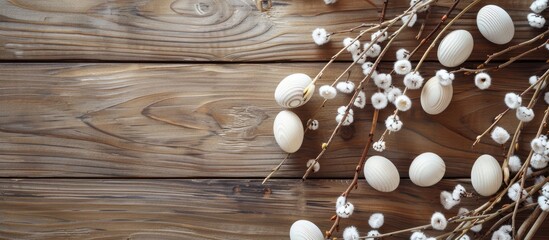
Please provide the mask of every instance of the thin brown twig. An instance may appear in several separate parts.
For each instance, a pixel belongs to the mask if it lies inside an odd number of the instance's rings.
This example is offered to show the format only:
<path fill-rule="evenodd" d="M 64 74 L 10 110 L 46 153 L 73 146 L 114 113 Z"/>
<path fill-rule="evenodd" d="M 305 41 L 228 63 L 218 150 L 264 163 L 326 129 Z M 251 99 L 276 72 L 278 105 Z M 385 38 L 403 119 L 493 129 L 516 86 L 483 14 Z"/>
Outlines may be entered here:
<path fill-rule="evenodd" d="M 376 109 L 373 114 L 372 122 L 367 142 L 363 150 L 362 154 L 356 167 L 353 179 L 345 191 L 340 195 L 343 196 L 348 197 L 354 187 L 355 188 L 357 185 L 359 176 L 363 167 L 365 161 L 371 145 L 376 127 L 377 122 L 379 113 L 379 109 Z M 332 226 L 325 234 L 326 238 L 330 238 L 334 231 L 338 228 L 340 220 L 340 216 L 336 216 L 336 217 Z"/>
<path fill-rule="evenodd" d="M 498 65 L 493 67 L 483 68 L 472 69 L 466 68 L 461 68 L 452 72 L 452 73 L 463 72 L 477 74 L 475 73 L 485 72 L 496 71 L 504 68 L 508 66 L 514 62 L 527 55 L 540 49 L 545 47 L 547 43 L 548 44 L 549 44 L 549 40 L 538 46 L 521 53 L 513 57 L 512 57 L 507 61 Z"/>
<path fill-rule="evenodd" d="M 488 55 L 488 57 L 486 61 L 482 64 L 478 66 L 478 68 L 482 68 L 486 65 L 492 60 L 497 57 L 503 54 L 513 50 L 532 43 L 537 41 L 545 37 L 545 35 L 549 34 L 549 27 L 546 31 L 529 40 L 525 41 L 513 46 L 507 48 L 501 51 Z"/>
<path fill-rule="evenodd" d="M 414 55 L 434 34 L 442 25 L 448 18 L 448 17 L 455 8 L 460 1 L 461 0 L 454 0 L 454 2 L 453 4 L 448 10 L 441 18 L 441 19 L 437 25 L 435 27 L 426 37 L 422 39 L 416 48 L 410 53 L 410 57 Z"/>

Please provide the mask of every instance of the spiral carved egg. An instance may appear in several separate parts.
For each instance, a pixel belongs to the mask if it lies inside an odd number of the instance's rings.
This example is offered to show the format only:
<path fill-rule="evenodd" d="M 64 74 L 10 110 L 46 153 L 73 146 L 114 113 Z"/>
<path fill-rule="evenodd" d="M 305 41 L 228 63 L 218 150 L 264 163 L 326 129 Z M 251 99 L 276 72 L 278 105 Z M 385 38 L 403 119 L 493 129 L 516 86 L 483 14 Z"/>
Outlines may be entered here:
<path fill-rule="evenodd" d="M 467 60 L 472 52 L 474 44 L 473 37 L 468 31 L 464 30 L 455 30 L 447 35 L 440 43 L 438 48 L 437 55 L 439 62 L 443 65 L 447 67 L 455 67 L 461 64 Z"/>
<path fill-rule="evenodd" d="M 277 103 L 281 106 L 285 108 L 295 108 L 303 105 L 310 100 L 314 92 L 314 84 L 310 90 L 310 94 L 304 95 L 304 91 L 307 86 L 313 81 L 308 75 L 301 73 L 296 73 L 288 76 L 283 79 L 278 85 L 275 91 L 275 95 L 274 96 Z"/>
<path fill-rule="evenodd" d="M 490 155 L 485 154 L 479 157 L 475 162 L 472 168 L 471 173 L 471 181 L 474 188 L 480 195 L 485 196 L 490 196 L 498 191 L 502 184 L 503 177 L 501 168 L 499 164 L 495 158 Z"/>
<path fill-rule="evenodd" d="M 294 153 L 300 148 L 303 141 L 304 133 L 304 129 L 300 119 L 296 114 L 288 110 L 282 110 L 276 117 L 273 124 L 273 132 L 277 143 L 281 149 L 289 153 Z"/>
<path fill-rule="evenodd" d="M 419 155 L 414 159 L 409 169 L 409 175 L 412 182 L 417 185 L 422 187 L 426 187 L 431 186 L 439 182 L 443 177 L 445 173 L 445 164 L 442 158 L 436 154 L 431 152 L 427 152 Z"/>
<path fill-rule="evenodd" d="M 422 90 L 420 99 L 421 105 L 424 111 L 429 114 L 434 115 L 438 114 L 444 111 L 449 105 L 452 99 L 453 93 L 453 89 L 452 85 L 443 86 L 439 83 L 439 79 L 435 76 L 427 81 L 424 86 Z"/>
<path fill-rule="evenodd" d="M 509 14 L 502 8 L 498 6 L 494 5 L 487 5 L 482 8 L 478 12 L 476 20 L 477 26 L 479 30 L 484 37 L 491 42 L 498 44 L 505 44 L 511 41 L 515 33 L 515 29 L 513 21 Z"/>
<path fill-rule="evenodd" d="M 390 192 L 395 190 L 398 186 L 400 181 L 400 177 L 397 169 L 395 165 L 388 159 L 384 157 L 380 156 L 372 156 L 365 162 L 364 167 L 364 174 L 367 182 L 375 189 L 381 192 Z"/>
<path fill-rule="evenodd" d="M 307 220 L 298 220 L 291 225 L 289 236 L 290 234 L 290 240 L 324 240 L 324 237 L 320 229 L 313 223 Z"/>

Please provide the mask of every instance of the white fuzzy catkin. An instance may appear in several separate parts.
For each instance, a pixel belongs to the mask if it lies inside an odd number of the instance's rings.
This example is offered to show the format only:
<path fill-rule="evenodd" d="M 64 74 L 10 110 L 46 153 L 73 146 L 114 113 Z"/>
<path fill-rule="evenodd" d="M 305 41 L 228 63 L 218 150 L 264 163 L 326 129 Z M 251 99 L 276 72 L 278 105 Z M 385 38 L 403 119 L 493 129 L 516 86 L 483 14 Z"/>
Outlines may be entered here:
<path fill-rule="evenodd" d="M 534 75 L 529 77 L 529 83 L 532 85 L 536 84 L 537 82 L 538 84 L 534 87 L 534 89 L 538 89 L 540 85 L 542 89 L 546 87 L 546 83 L 545 81 L 541 83 L 539 83 L 538 82 L 539 78 L 538 76 Z"/>
<path fill-rule="evenodd" d="M 381 47 L 379 44 L 373 43 L 375 44 L 365 43 L 364 46 L 364 51 L 366 51 L 366 55 L 369 57 L 375 58 L 376 57 L 381 53 Z"/>
<path fill-rule="evenodd" d="M 460 203 L 460 201 L 458 198 L 457 200 L 453 198 L 452 193 L 451 193 L 447 191 L 442 191 L 440 195 L 440 201 L 444 208 L 448 210 L 452 208 L 456 205 Z"/>
<path fill-rule="evenodd" d="M 311 131 L 312 129 L 313 131 L 318 129 L 319 127 L 319 121 L 315 119 L 316 120 L 313 120 L 309 123 L 308 127 Z"/>
<path fill-rule="evenodd" d="M 365 107 L 366 103 L 366 95 L 364 91 L 359 91 L 359 92 L 353 103 L 354 106 L 359 108 L 362 109 Z"/>
<path fill-rule="evenodd" d="M 384 92 L 386 96 L 388 101 L 392 103 L 393 103 L 398 96 L 402 95 L 402 90 L 396 87 L 392 86 L 385 90 L 385 92 Z"/>
<path fill-rule="evenodd" d="M 534 12 L 538 14 L 545 10 L 548 6 L 548 1 L 546 0 L 536 0 L 530 5 L 530 9 Z"/>
<path fill-rule="evenodd" d="M 341 122 L 341 125 L 344 126 L 348 126 L 354 122 L 354 118 L 352 114 L 349 114 L 345 117 L 346 116 L 343 114 L 338 114 L 335 119 L 338 124 Z M 344 116 L 345 118 L 344 120 Z"/>
<path fill-rule="evenodd" d="M 458 211 L 458 216 L 463 216 L 468 213 L 469 213 L 469 210 L 467 208 L 461 207 Z"/>
<path fill-rule="evenodd" d="M 549 92 L 546 92 L 544 95 L 544 100 L 546 104 L 549 104 Z"/>
<path fill-rule="evenodd" d="M 409 58 L 410 54 L 411 53 L 407 50 L 403 48 L 402 48 L 396 51 L 396 57 L 397 61 L 400 60 L 407 60 Z"/>
<path fill-rule="evenodd" d="M 330 38 L 330 36 L 324 28 L 315 28 L 317 29 L 313 30 L 312 35 L 313 41 L 319 46 L 329 42 Z"/>
<path fill-rule="evenodd" d="M 386 149 L 386 145 L 385 141 L 380 140 L 375 142 L 374 142 L 372 146 L 372 147 L 375 151 L 382 152 Z"/>
<path fill-rule="evenodd" d="M 436 72 L 436 75 L 439 81 L 439 85 L 440 84 L 443 86 L 447 86 L 452 85 L 455 75 L 452 73 L 450 73 L 446 70 L 445 69 L 441 69 Z"/>
<path fill-rule="evenodd" d="M 306 163 L 307 168 L 312 167 L 310 166 L 314 164 L 313 168 L 313 172 L 315 173 L 319 171 L 320 170 L 320 166 L 319 162 L 314 160 L 315 159 L 310 159 L 309 161 L 308 159 L 307 165 Z"/>
<path fill-rule="evenodd" d="M 522 163 L 519 157 L 515 155 L 514 155 L 509 158 L 508 163 L 510 171 L 514 173 L 519 171 L 522 165 Z"/>
<path fill-rule="evenodd" d="M 522 104 L 522 100 L 521 96 L 515 93 L 507 93 L 504 98 L 504 101 L 508 108 L 512 109 L 516 109 L 520 107 Z"/>
<path fill-rule="evenodd" d="M 366 77 L 367 76 L 372 72 L 371 74 L 371 78 L 376 79 L 374 78 L 378 75 L 377 71 L 373 70 L 373 65 L 375 65 L 371 62 L 364 62 L 366 63 L 362 64 L 363 73 Z"/>
<path fill-rule="evenodd" d="M 366 62 L 367 57 L 365 53 L 361 51 L 355 51 L 357 52 L 352 52 L 353 61 L 357 63 L 358 64 L 362 64 Z"/>
<path fill-rule="evenodd" d="M 391 115 L 386 119 L 385 123 L 387 130 L 389 130 L 391 132 L 395 132 L 400 131 L 403 125 L 402 121 L 400 121 L 398 116 L 396 115 Z"/>
<path fill-rule="evenodd" d="M 392 76 L 389 74 L 380 73 L 374 78 L 374 82 L 377 87 L 383 89 L 388 89 L 392 84 Z"/>
<path fill-rule="evenodd" d="M 517 108 L 516 113 L 516 117 L 521 121 L 526 122 L 530 122 L 535 116 L 533 109 L 530 109 L 524 106 L 520 106 L 522 107 Z"/>
<path fill-rule="evenodd" d="M 544 17 L 540 15 L 533 13 L 531 13 L 527 15 L 527 19 L 530 26 L 536 28 L 541 28 L 545 25 L 546 21 Z"/>
<path fill-rule="evenodd" d="M 355 84 L 353 82 L 349 81 L 340 81 L 342 82 L 338 82 L 336 86 L 336 89 L 343 93 L 349 94 L 349 93 L 353 92 L 355 88 Z"/>
<path fill-rule="evenodd" d="M 538 203 L 540 207 L 543 211 L 549 211 L 549 198 L 545 196 L 539 196 L 538 199 Z"/>
<path fill-rule="evenodd" d="M 345 206 L 345 205 L 347 201 L 346 202 L 346 197 L 344 196 L 339 196 L 336 201 L 336 210 L 340 207 Z"/>
<path fill-rule="evenodd" d="M 368 221 L 368 222 L 371 228 L 378 229 L 383 226 L 384 222 L 384 215 L 381 213 L 375 213 L 371 215 Z"/>
<path fill-rule="evenodd" d="M 499 230 L 494 232 L 492 236 L 491 240 L 512 240 L 512 237 L 507 233 L 503 231 Z"/>
<path fill-rule="evenodd" d="M 536 138 L 531 141 L 531 147 L 534 152 L 538 154 L 543 154 L 545 150 L 547 142 L 547 141 L 542 138 Z"/>
<path fill-rule="evenodd" d="M 507 194 L 509 198 L 513 201 L 517 201 L 519 197 L 519 195 L 522 191 L 522 189 L 519 183 L 518 182 L 514 184 L 508 189 L 508 190 Z"/>
<path fill-rule="evenodd" d="M 336 209 L 336 214 L 341 218 L 347 218 L 351 216 L 354 210 L 354 206 L 352 203 L 348 202 L 343 206 L 341 206 Z"/>
<path fill-rule="evenodd" d="M 549 183 L 545 183 L 544 186 L 543 186 L 541 191 L 542 195 L 549 198 Z"/>
<path fill-rule="evenodd" d="M 343 40 L 343 44 L 348 52 L 355 52 L 359 50 L 361 45 L 359 40 L 358 39 L 356 40 L 353 38 L 348 37 Z"/>
<path fill-rule="evenodd" d="M 446 218 L 443 214 L 439 212 L 436 212 L 432 215 L 431 220 L 431 225 L 433 229 L 441 231 L 445 229 L 447 226 L 448 222 Z"/>
<path fill-rule="evenodd" d="M 416 231 L 418 232 L 413 232 L 410 238 L 410 240 L 425 240 L 427 239 L 426 235 L 422 232 L 420 231 Z"/>
<path fill-rule="evenodd" d="M 394 104 L 398 110 L 403 112 L 408 111 L 411 107 L 412 103 L 409 97 L 405 95 L 400 95 L 395 99 Z"/>
<path fill-rule="evenodd" d="M 549 159 L 545 156 L 540 154 L 534 153 L 532 157 L 530 162 L 530 166 L 535 169 L 541 169 L 546 168 L 549 162 L 548 161 Z"/>
<path fill-rule="evenodd" d="M 355 226 L 351 226 L 346 228 L 345 229 L 343 232 L 343 239 L 346 240 L 358 240 L 360 236 L 358 231 L 356 227 Z"/>
<path fill-rule="evenodd" d="M 342 115 L 345 114 L 346 110 L 347 112 L 347 107 L 345 106 L 340 106 L 337 110 L 338 114 Z M 349 115 L 354 115 L 354 112 L 352 108 L 349 108 Z"/>
<path fill-rule="evenodd" d="M 371 40 L 372 42 L 376 41 L 376 42 L 381 43 L 388 39 L 388 32 L 384 30 L 387 30 L 385 29 L 382 30 L 379 30 L 372 34 L 371 36 Z M 377 40 L 376 39 L 377 37 Z"/>
<path fill-rule="evenodd" d="M 417 20 L 417 14 L 415 13 L 409 13 L 401 18 L 403 24 L 407 24 L 408 27 L 413 27 L 415 24 Z"/>
<path fill-rule="evenodd" d="M 465 195 L 466 194 L 466 190 L 461 184 L 457 184 L 454 189 L 452 193 L 452 198 L 455 200 L 461 200 L 461 197 Z"/>
<path fill-rule="evenodd" d="M 497 126 L 492 130 L 491 135 L 491 137 L 495 142 L 499 144 L 503 144 L 507 142 L 509 140 L 510 136 L 508 132 L 504 128 Z"/>
<path fill-rule="evenodd" d="M 410 61 L 406 59 L 402 59 L 395 62 L 394 66 L 394 70 L 397 74 L 401 75 L 405 75 L 409 73 L 412 69 L 411 63 Z"/>
<path fill-rule="evenodd" d="M 491 84 L 491 76 L 486 73 L 482 72 L 475 75 L 475 84 L 479 89 L 484 90 L 489 88 Z"/>
<path fill-rule="evenodd" d="M 479 225 L 476 225 L 470 228 L 470 230 L 476 233 L 480 232 L 482 229 L 482 224 L 477 224 Z"/>
<path fill-rule="evenodd" d="M 329 85 L 324 85 L 319 88 L 319 95 L 325 99 L 332 99 L 336 97 L 337 95 L 337 90 L 333 87 Z"/>
<path fill-rule="evenodd" d="M 411 0 L 410 2 L 410 6 L 416 6 L 414 7 L 417 11 L 418 12 L 424 12 L 429 9 L 429 5 L 426 5 L 421 7 L 419 6 L 423 4 L 427 1 L 425 0 Z"/>
<path fill-rule="evenodd" d="M 406 74 L 404 78 L 404 85 L 408 88 L 413 90 L 421 88 L 421 87 L 423 83 L 424 79 L 420 74 L 419 72 L 411 72 L 407 74 Z"/>
<path fill-rule="evenodd" d="M 386 107 L 388 103 L 387 98 L 384 93 L 379 92 L 375 92 L 371 97 L 371 102 L 374 108 L 380 110 L 385 108 Z"/>
<path fill-rule="evenodd" d="M 380 235 L 379 231 L 375 230 L 372 230 L 367 233 L 367 238 L 364 239 L 367 240 L 376 240 L 380 238 L 372 238 Z"/>

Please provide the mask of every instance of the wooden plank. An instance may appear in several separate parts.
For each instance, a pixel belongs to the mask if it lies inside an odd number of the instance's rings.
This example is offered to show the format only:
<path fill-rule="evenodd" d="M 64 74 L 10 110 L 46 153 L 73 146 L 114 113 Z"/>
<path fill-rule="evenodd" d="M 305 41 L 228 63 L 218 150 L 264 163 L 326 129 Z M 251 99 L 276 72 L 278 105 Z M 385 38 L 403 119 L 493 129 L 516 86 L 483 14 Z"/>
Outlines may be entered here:
<path fill-rule="evenodd" d="M 298 72 L 313 74 L 323 66 L 321 64 L 241 64 L 219 65 L 109 64 L 0 64 L 0 177 L 235 177 L 239 178 L 264 177 L 285 155 L 276 144 L 272 132 L 272 120 L 281 109 L 273 100 L 273 92 L 280 79 L 291 73 Z M 422 110 L 418 99 L 419 91 L 410 91 L 414 107 L 408 112 L 401 114 L 404 125 L 403 131 L 386 137 L 388 150 L 382 153 L 396 164 L 402 176 L 406 177 L 410 162 L 420 153 L 430 151 L 437 153 L 446 160 L 447 170 L 446 177 L 469 177 L 469 170 L 477 157 L 484 153 L 500 156 L 503 150 L 488 138 L 472 150 L 471 145 L 476 136 L 491 124 L 492 118 L 505 109 L 502 99 L 507 91 L 521 91 L 527 87 L 527 76 L 542 71 L 545 64 L 516 64 L 493 74 L 494 81 L 492 90 L 480 91 L 474 86 L 472 76 L 458 75 L 454 85 L 454 100 L 445 112 L 436 116 L 427 115 Z M 327 155 L 321 161 L 321 171 L 313 177 L 347 178 L 351 176 L 366 139 L 365 131 L 369 128 L 372 116 L 372 107 L 368 104 L 364 111 L 356 110 L 354 128 L 347 129 L 354 137 L 337 136 Z M 302 147 L 276 176 L 297 178 L 302 176 L 307 160 L 315 156 L 335 125 L 334 116 L 337 108 L 347 102 L 348 96 L 342 96 L 327 105 L 318 117 L 322 128 L 307 135 Z M 295 111 L 305 122 L 322 100 L 317 94 L 307 105 Z M 522 141 L 528 142 L 537 129 L 539 117 L 524 130 Z M 318 84 L 325 84 L 347 65 L 337 63 Z M 517 123 L 512 113 L 501 124 L 510 131 Z M 384 130 L 384 120 L 392 110 L 381 113 L 377 136 Z M 422 73 L 426 76 L 435 72 L 438 64 L 426 64 Z M 351 74 L 352 81 L 362 78 L 362 73 L 358 69 Z M 371 83 L 366 90 L 369 97 L 376 90 Z M 391 65 L 383 65 L 379 70 L 386 73 Z M 394 76 L 397 87 L 402 85 L 400 77 Z M 544 107 L 539 106 L 538 116 Z"/>
<path fill-rule="evenodd" d="M 253 0 L 231 0 L 227 1 L 193 0 L 131 1 L 122 0 L 106 1 L 57 1 L 1 0 L 0 5 L 0 60 L 35 60 L 72 59 L 130 61 L 270 61 L 277 60 L 310 61 L 326 60 L 341 48 L 340 43 L 345 36 L 336 36 L 328 46 L 318 47 L 313 44 L 310 35 L 312 30 L 320 26 L 332 31 L 347 29 L 365 22 L 377 22 L 383 1 L 373 0 L 375 7 L 364 1 L 339 1 L 336 5 L 327 6 L 321 1 L 274 1 L 272 10 L 264 13 L 258 12 Z M 470 29 L 475 39 L 475 48 L 471 60 L 484 59 L 486 55 L 531 38 L 543 31 L 528 26 L 526 16 L 529 12 L 530 1 L 487 0 L 467 14 L 452 29 Z M 505 47 L 491 44 L 481 36 L 475 25 L 476 11 L 482 6 L 490 3 L 499 5 L 508 10 L 516 25 L 515 39 Z M 419 42 L 414 38 L 424 17 L 420 15 L 420 21 L 413 29 L 407 30 L 395 44 L 392 53 L 398 48 L 414 48 Z M 453 1 L 441 0 L 433 11 L 431 19 L 425 29 L 425 34 L 431 31 Z M 395 16 L 406 9 L 409 1 L 391 1 L 387 17 Z M 547 53 L 539 51 L 526 59 L 546 60 Z M 462 1 L 454 15 L 470 1 Z M 436 59 L 433 53 L 428 59 Z"/>
<path fill-rule="evenodd" d="M 313 220 L 322 230 L 329 228 L 336 197 L 345 189 L 350 180 L 313 180 L 302 183 L 298 180 L 276 180 L 267 186 L 261 185 L 259 180 L 103 180 L 78 179 L 74 180 L 58 179 L 43 180 L 39 179 L 1 179 L 0 184 L 1 193 L 0 202 L 0 238 L 9 239 L 287 239 L 291 223 L 299 219 Z M 441 211 L 449 217 L 455 215 L 459 206 L 447 212 L 440 204 L 438 198 L 439 191 L 451 189 L 458 183 L 465 184 L 466 188 L 471 188 L 467 182 L 444 180 L 431 188 L 421 188 L 403 180 L 397 191 L 390 193 L 380 193 L 363 184 L 363 179 L 350 198 L 356 207 L 355 213 L 352 218 L 341 221 L 342 227 L 356 225 L 362 233 L 369 230 L 366 219 L 374 212 L 385 213 L 385 223 L 381 231 L 386 232 L 429 223 L 431 214 L 435 211 Z M 465 199 L 460 206 L 471 209 L 487 199 L 482 198 L 477 200 Z M 536 239 L 546 239 L 549 235 L 546 227 L 538 233 Z M 406 239 L 406 235 L 390 239 Z"/>

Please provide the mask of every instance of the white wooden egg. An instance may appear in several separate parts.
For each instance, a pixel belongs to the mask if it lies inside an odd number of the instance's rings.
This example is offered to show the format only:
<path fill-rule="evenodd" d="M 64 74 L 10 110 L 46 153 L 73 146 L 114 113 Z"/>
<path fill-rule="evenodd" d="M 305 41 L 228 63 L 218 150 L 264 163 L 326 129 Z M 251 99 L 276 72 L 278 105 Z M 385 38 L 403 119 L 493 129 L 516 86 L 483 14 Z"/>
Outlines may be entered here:
<path fill-rule="evenodd" d="M 398 186 L 400 181 L 400 177 L 397 169 L 395 165 L 388 159 L 384 157 L 380 156 L 372 156 L 365 162 L 364 169 L 364 174 L 367 182 L 375 189 L 381 192 L 390 192 L 395 190 Z"/>
<path fill-rule="evenodd" d="M 473 37 L 468 31 L 464 30 L 455 30 L 447 35 L 440 43 L 438 48 L 437 55 L 439 62 L 443 65 L 447 67 L 455 67 L 461 64 L 467 60 L 472 52 L 474 44 Z"/>
<path fill-rule="evenodd" d="M 311 93 L 304 97 L 303 93 L 305 88 L 313 81 L 308 75 L 301 73 L 296 73 L 288 76 L 283 79 L 278 85 L 275 91 L 275 99 L 277 103 L 281 106 L 285 108 L 295 108 L 303 105 L 310 100 L 314 92 L 314 84 L 311 90 Z"/>
<path fill-rule="evenodd" d="M 445 173 L 445 164 L 442 158 L 436 154 L 431 152 L 426 152 L 417 156 L 413 161 L 409 169 L 409 175 L 412 182 L 417 185 L 422 187 L 426 187 L 431 186 L 439 182 L 443 177 Z"/>
<path fill-rule="evenodd" d="M 487 5 L 482 8 L 478 12 L 476 21 L 478 29 L 484 37 L 488 40 L 493 43 L 500 44 L 505 44 L 509 42 L 513 39 L 515 33 L 515 29 L 513 21 L 509 14 L 502 8 L 498 6 L 494 5 Z"/>
<path fill-rule="evenodd" d="M 282 110 L 276 117 L 273 124 L 273 132 L 277 143 L 281 149 L 289 153 L 294 153 L 300 148 L 303 141 L 304 135 L 304 129 L 300 119 L 296 114 L 288 110 Z"/>
<path fill-rule="evenodd" d="M 320 229 L 313 223 L 307 220 L 298 220 L 291 225 L 289 236 L 290 234 L 290 240 L 324 240 L 324 237 Z"/>
<path fill-rule="evenodd" d="M 453 89 L 452 85 L 443 86 L 439 83 L 439 79 L 435 76 L 428 80 L 425 84 L 422 90 L 420 99 L 421 105 L 424 111 L 429 114 L 434 115 L 438 114 L 444 111 L 449 105 L 452 99 L 453 93 Z"/>
<path fill-rule="evenodd" d="M 483 196 L 490 196 L 497 192 L 501 186 L 503 180 L 501 167 L 495 158 L 490 155 L 485 154 L 479 157 L 475 162 L 472 168 L 471 173 L 471 181 L 473 186 L 477 193 Z"/>

